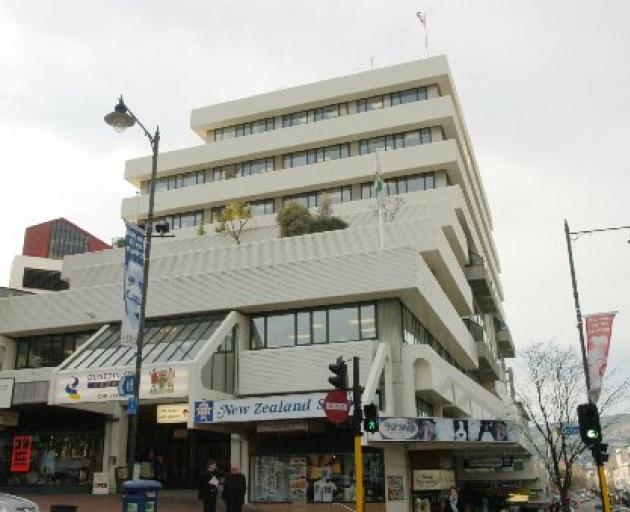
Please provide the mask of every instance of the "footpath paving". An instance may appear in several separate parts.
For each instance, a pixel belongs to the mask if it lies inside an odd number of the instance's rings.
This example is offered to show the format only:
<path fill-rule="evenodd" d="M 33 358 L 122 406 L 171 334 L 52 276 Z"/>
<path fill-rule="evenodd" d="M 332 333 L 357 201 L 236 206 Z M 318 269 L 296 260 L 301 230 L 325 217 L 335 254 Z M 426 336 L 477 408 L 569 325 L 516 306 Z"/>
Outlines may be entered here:
<path fill-rule="evenodd" d="M 73 505 L 78 507 L 77 512 L 121 512 L 122 508 L 121 494 L 109 495 L 94 495 L 66 494 L 50 495 L 22 495 L 38 504 L 40 512 L 49 512 L 51 505 Z M 202 502 L 196 499 L 196 491 L 165 491 L 160 496 L 158 502 L 158 512 L 202 512 Z M 217 512 L 225 512 L 224 504 L 218 499 L 217 506 Z"/>

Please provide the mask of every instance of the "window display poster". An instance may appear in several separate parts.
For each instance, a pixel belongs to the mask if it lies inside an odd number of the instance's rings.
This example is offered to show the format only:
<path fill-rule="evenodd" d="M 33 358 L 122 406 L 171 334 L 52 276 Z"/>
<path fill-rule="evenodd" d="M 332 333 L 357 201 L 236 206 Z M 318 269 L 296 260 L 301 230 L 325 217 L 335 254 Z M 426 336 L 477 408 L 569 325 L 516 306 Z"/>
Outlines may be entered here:
<path fill-rule="evenodd" d="M 298 502 L 306 501 L 306 495 L 308 486 L 307 475 L 307 469 L 306 458 L 303 456 L 295 456 L 290 458 L 289 463 L 289 477 L 290 495 L 291 501 Z"/>
<path fill-rule="evenodd" d="M 32 449 L 32 436 L 28 435 L 14 436 L 11 463 L 11 472 L 23 472 L 25 473 L 30 471 L 30 465 Z"/>
<path fill-rule="evenodd" d="M 388 475 L 387 479 L 388 501 L 400 501 L 405 499 L 404 487 L 403 482 L 403 476 L 399 475 Z"/>

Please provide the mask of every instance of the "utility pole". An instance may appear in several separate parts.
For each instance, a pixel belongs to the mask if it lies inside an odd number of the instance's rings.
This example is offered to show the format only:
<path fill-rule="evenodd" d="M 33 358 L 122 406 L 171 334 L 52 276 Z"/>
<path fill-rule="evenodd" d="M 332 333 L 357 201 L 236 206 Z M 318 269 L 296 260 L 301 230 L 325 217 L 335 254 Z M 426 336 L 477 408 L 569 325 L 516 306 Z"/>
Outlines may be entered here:
<path fill-rule="evenodd" d="M 579 339 L 586 384 L 587 398 L 590 402 L 590 392 L 591 385 L 587 357 L 587 349 L 584 337 L 582 314 L 581 311 L 573 256 L 571 235 L 593 234 L 591 233 L 623 230 L 630 229 L 630 226 L 625 226 L 602 228 L 581 231 L 571 232 L 567 221 L 565 218 L 564 226 L 570 269 L 577 322 L 577 327 L 579 334 Z M 603 447 L 605 446 L 600 439 L 592 445 L 592 451 L 598 470 L 598 474 L 603 512 L 611 512 L 610 498 L 608 492 L 608 486 L 604 466 Z"/>

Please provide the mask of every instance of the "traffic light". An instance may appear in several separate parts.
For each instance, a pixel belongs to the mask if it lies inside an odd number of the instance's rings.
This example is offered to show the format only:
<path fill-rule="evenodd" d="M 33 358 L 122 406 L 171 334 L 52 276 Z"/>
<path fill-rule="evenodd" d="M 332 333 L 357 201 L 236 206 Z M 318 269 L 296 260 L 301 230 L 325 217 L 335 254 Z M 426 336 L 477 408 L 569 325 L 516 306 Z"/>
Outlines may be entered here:
<path fill-rule="evenodd" d="M 604 443 L 598 443 L 591 447 L 592 454 L 595 461 L 598 466 L 605 464 L 609 459 L 609 455 L 607 452 L 608 444 Z"/>
<path fill-rule="evenodd" d="M 378 409 L 375 404 L 366 404 L 363 409 L 364 415 L 363 424 L 365 432 L 374 433 L 379 430 L 379 422 Z"/>
<path fill-rule="evenodd" d="M 592 446 L 600 444 L 602 439 L 602 435 L 598 410 L 596 405 L 591 403 L 579 404 L 577 410 L 581 438 L 584 444 L 588 446 Z"/>
<path fill-rule="evenodd" d="M 348 388 L 348 383 L 347 366 L 342 357 L 341 356 L 337 358 L 336 363 L 329 365 L 329 370 L 334 374 L 328 380 L 330 384 L 334 386 L 336 389 L 345 390 Z"/>

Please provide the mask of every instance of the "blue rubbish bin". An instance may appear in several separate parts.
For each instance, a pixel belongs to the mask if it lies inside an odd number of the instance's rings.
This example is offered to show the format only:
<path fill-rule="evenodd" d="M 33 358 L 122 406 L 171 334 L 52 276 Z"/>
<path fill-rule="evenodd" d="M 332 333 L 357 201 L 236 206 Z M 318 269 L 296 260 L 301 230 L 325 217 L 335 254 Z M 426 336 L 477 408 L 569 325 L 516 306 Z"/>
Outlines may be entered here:
<path fill-rule="evenodd" d="M 123 483 L 122 512 L 158 512 L 157 504 L 158 492 L 162 486 L 160 482 L 153 480 L 131 480 Z"/>

